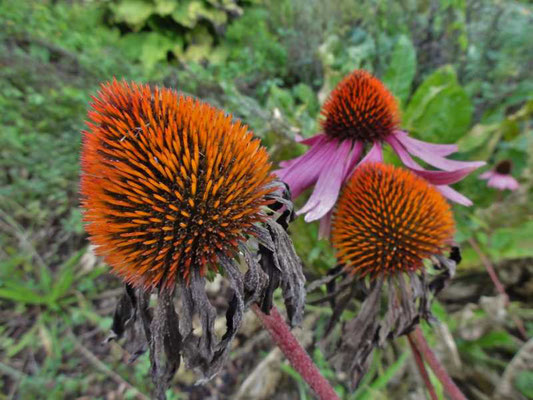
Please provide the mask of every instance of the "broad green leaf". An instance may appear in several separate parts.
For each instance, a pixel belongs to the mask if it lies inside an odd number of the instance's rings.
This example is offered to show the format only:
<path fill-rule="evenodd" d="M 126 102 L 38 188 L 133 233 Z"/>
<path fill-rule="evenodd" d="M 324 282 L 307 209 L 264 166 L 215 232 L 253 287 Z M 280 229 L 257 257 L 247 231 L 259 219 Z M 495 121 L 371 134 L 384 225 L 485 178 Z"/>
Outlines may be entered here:
<path fill-rule="evenodd" d="M 424 81 L 417 89 L 413 95 L 408 105 L 404 114 L 404 121 L 408 126 L 415 120 L 423 116 L 425 107 L 430 100 L 448 86 L 457 84 L 456 74 L 451 66 L 444 66 L 434 72 L 424 80 Z"/>
<path fill-rule="evenodd" d="M 173 19 L 181 25 L 190 28 L 194 28 L 199 20 L 202 18 L 217 26 L 224 25 L 227 21 L 227 14 L 222 10 L 210 7 L 202 1 L 194 0 L 189 0 L 187 1 L 181 2 L 177 9 L 174 10 L 171 15 Z"/>
<path fill-rule="evenodd" d="M 190 28 L 194 28 L 197 21 L 197 17 L 195 13 L 188 11 L 192 4 L 192 8 L 195 9 L 193 3 L 197 3 L 198 1 L 186 0 L 184 1 L 180 1 L 178 8 L 173 11 L 171 15 L 174 21 L 185 27 Z"/>
<path fill-rule="evenodd" d="M 141 55 L 140 59 L 147 70 L 151 70 L 158 62 L 166 60 L 168 52 L 173 50 L 178 43 L 170 38 L 156 32 L 151 32 L 144 35 L 141 47 Z"/>
<path fill-rule="evenodd" d="M 405 115 L 405 122 L 407 129 L 413 131 L 423 140 L 440 143 L 452 143 L 457 141 L 469 128 L 473 110 L 472 104 L 464 89 L 457 83 L 455 72 L 450 67 L 445 67 L 438 70 L 428 78 L 417 90 L 407 108 Z"/>
<path fill-rule="evenodd" d="M 469 152 L 479 148 L 484 145 L 488 142 L 490 137 L 492 137 L 498 128 L 497 124 L 486 125 L 482 124 L 476 124 L 472 129 L 457 142 L 460 151 L 465 152 Z"/>
<path fill-rule="evenodd" d="M 402 104 L 406 101 L 410 91 L 412 82 L 416 71 L 416 51 L 410 39 L 407 36 L 403 35 L 399 37 L 394 48 L 391 58 L 389 62 L 389 66 L 383 77 L 383 81 L 396 97 L 399 98 Z"/>
<path fill-rule="evenodd" d="M 146 0 L 123 0 L 113 6 L 115 17 L 118 21 L 123 21 L 135 29 L 139 29 L 148 18 L 154 11 L 154 5 L 150 2 Z"/>
<path fill-rule="evenodd" d="M 165 16 L 171 14 L 175 9 L 178 3 L 174 0 L 155 0 L 155 11 L 158 15 L 163 16 Z"/>

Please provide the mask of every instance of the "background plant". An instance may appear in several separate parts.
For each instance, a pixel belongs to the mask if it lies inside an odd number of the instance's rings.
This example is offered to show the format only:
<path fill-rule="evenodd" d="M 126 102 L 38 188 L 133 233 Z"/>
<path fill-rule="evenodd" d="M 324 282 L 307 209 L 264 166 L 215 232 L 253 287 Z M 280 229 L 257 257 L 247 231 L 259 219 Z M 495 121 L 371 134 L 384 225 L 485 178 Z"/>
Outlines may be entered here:
<path fill-rule="evenodd" d="M 474 175 L 456 186 L 476 203 L 474 207 L 455 209 L 464 258 L 454 282 L 440 297 L 433 311 L 443 323 L 425 333 L 469 398 L 485 399 L 506 381 L 514 391 L 509 398 L 531 397 L 531 370 L 515 367 L 527 351 L 508 313 L 521 317 L 531 338 L 533 331 L 532 203 L 533 137 L 531 126 L 533 108 L 531 67 L 533 10 L 529 2 L 505 0 L 431 1 L 278 1 L 222 2 L 203 0 L 178 3 L 216 12 L 216 16 L 199 16 L 187 26 L 163 14 L 178 1 L 127 0 L 103 2 L 75 1 L 0 2 L 0 299 L 0 392 L 5 398 L 54 399 L 89 397 L 147 398 L 149 394 L 148 361 L 144 356 L 131 366 L 120 348 L 100 345 L 107 335 L 119 281 L 111 276 L 86 246 L 77 198 L 80 136 L 88 102 L 101 81 L 115 77 L 164 84 L 191 93 L 244 119 L 264 141 L 275 160 L 292 158 L 305 150 L 293 141 L 295 134 L 310 136 L 319 130 L 319 106 L 334 85 L 354 68 L 366 68 L 382 78 L 401 101 L 404 124 L 418 139 L 459 144 L 461 159 L 486 159 L 490 165 L 508 157 L 516 165 L 513 173 L 524 186 L 518 193 L 495 193 Z M 334 375 L 318 350 L 311 353 L 336 388 L 347 399 L 404 397 L 421 390 L 406 344 L 400 341 L 376 354 L 371 369 L 358 391 L 348 395 L 345 377 Z M 221 398 L 232 398 L 241 384 L 258 365 L 257 353 L 266 364 L 272 356 L 270 343 L 250 323 L 222 377 L 203 387 L 194 387 L 192 374 L 180 370 L 168 398 L 197 399 L 216 393 Z M 310 279 L 323 274 L 335 261 L 327 241 L 317 241 L 317 227 L 298 218 L 290 228 Z M 294 379 L 288 367 L 271 366 L 252 387 L 273 390 L 266 398 L 286 394 L 290 399 L 311 397 Z M 509 310 L 505 311 L 468 240 L 473 236 L 494 263 L 511 299 Z M 329 314 L 328 307 L 309 305 L 305 327 L 322 337 Z M 133 22 L 121 6 L 130 12 L 143 17 Z M 343 318 L 352 318 L 357 308 L 347 310 Z M 218 25 L 219 11 L 226 15 L 226 21 Z"/>

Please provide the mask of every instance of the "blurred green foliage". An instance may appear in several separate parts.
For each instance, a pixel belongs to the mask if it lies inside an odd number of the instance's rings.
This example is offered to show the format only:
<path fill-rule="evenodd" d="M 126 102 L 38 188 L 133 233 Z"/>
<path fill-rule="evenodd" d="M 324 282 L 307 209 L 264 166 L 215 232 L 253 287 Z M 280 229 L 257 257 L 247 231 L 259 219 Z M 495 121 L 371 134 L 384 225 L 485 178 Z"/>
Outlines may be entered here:
<path fill-rule="evenodd" d="M 116 387 L 105 367 L 126 378 L 125 398 L 135 398 L 149 391 L 146 356 L 132 366 L 126 364 L 117 348 L 100 356 L 102 365 L 88 362 L 77 334 L 103 339 L 109 326 L 114 298 L 105 294 L 120 285 L 103 266 L 88 261 L 78 196 L 79 151 L 87 106 L 100 83 L 113 77 L 163 84 L 195 95 L 242 118 L 266 144 L 275 162 L 301 154 L 306 148 L 294 142 L 296 134 L 308 137 L 320 130 L 320 105 L 340 78 L 356 68 L 366 68 L 382 78 L 401 103 L 403 127 L 422 140 L 459 144 L 458 159 L 487 160 L 487 169 L 502 159 L 513 160 L 513 175 L 524 185 L 519 193 L 495 192 L 476 173 L 454 186 L 474 201 L 473 208 L 454 207 L 458 228 L 456 239 L 464 248 L 463 270 L 480 268 L 479 257 L 466 243 L 474 237 L 487 255 L 499 262 L 533 256 L 532 156 L 533 77 L 530 71 L 533 51 L 533 8 L 526 2 L 506 0 L 358 1 L 290 0 L 178 0 L 46 1 L 0 2 L 0 278 L 0 375 L 0 389 L 15 390 L 24 399 L 76 398 L 98 388 L 95 398 Z M 436 302 L 434 313 L 453 332 L 466 369 L 480 365 L 499 376 L 519 347 L 510 329 L 496 328 L 476 338 L 461 338 L 461 324 L 444 305 Z M 406 345 L 377 353 L 359 390 L 351 395 L 339 379 L 336 389 L 348 399 L 387 398 L 390 385 L 401 386 L 398 376 L 406 371 Z M 290 229 L 310 279 L 325 273 L 336 261 L 328 242 L 317 240 L 317 227 L 298 218 Z M 531 398 L 531 374 L 523 371 L 512 382 L 524 396 Z M 318 315 L 316 332 L 323 332 L 329 312 L 326 307 L 309 306 L 309 312 Z M 320 351 L 313 356 L 325 374 L 335 379 Z M 530 303 L 517 303 L 515 309 L 531 321 Z M 475 309 L 476 322 L 491 316 L 485 310 Z M 311 397 L 304 385 L 295 384 L 302 399 Z M 298 381 L 290 366 L 282 369 Z M 300 207 L 306 199 L 300 197 L 295 204 Z M 393 153 L 386 156 L 395 163 Z"/>

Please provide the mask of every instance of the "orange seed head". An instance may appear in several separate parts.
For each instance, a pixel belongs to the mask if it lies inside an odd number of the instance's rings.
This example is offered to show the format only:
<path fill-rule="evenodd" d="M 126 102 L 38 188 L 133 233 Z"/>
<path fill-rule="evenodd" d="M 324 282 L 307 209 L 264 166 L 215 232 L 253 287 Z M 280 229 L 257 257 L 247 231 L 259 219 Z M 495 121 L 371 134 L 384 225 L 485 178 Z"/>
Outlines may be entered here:
<path fill-rule="evenodd" d="M 264 220 L 265 216 L 261 209 L 268 201 L 264 197 L 273 190 L 265 187 L 272 180 L 267 152 L 247 128 L 216 108 L 168 89 L 114 81 L 102 86 L 89 112 L 88 130 L 83 133 L 81 192 L 86 228 L 97 250 L 116 273 L 135 286 L 147 288 L 159 286 L 171 287 L 178 279 L 188 280 L 192 269 L 197 268 L 202 276 L 209 269 L 217 271 L 217 251 L 230 256 L 235 255 L 239 243 L 243 241 L 254 223 Z"/>
<path fill-rule="evenodd" d="M 421 178 L 406 170 L 383 164 L 365 164 L 357 169 L 349 182 L 345 186 L 337 204 L 332 226 L 332 242 L 337 254 L 338 261 L 345 265 L 346 270 L 361 276 L 369 275 L 373 277 L 417 270 L 423 267 L 423 260 L 434 254 L 441 254 L 451 242 L 454 231 L 454 221 L 450 206 L 438 191 Z"/>
<path fill-rule="evenodd" d="M 342 140 L 349 139 L 367 142 L 383 139 L 394 131 L 399 124 L 399 114 L 397 102 L 391 92 L 386 88 L 382 82 L 366 71 L 362 70 L 355 70 L 341 81 L 330 94 L 323 107 L 322 114 L 325 118 L 322 123 L 324 132 L 330 136 Z"/>

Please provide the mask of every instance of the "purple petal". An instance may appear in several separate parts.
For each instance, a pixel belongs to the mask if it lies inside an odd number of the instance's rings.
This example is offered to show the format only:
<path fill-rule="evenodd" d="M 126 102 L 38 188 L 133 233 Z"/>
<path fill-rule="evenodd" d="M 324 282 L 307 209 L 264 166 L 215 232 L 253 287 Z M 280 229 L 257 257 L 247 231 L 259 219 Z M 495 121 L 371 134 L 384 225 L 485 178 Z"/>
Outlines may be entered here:
<path fill-rule="evenodd" d="M 353 146 L 352 151 L 347 161 L 345 169 L 343 173 L 343 182 L 346 182 L 348 178 L 352 175 L 355 169 L 358 162 L 363 149 L 363 142 L 355 142 Z"/>
<path fill-rule="evenodd" d="M 412 158 L 406 150 L 401 142 L 399 142 L 395 136 L 391 135 L 385 139 L 391 146 L 397 154 L 402 162 L 410 169 L 418 175 L 422 177 L 432 184 L 437 185 L 447 185 L 460 181 L 477 167 L 469 167 L 457 169 L 449 171 L 432 171 L 424 169 L 415 161 Z"/>
<path fill-rule="evenodd" d="M 433 144 L 418 140 L 409 136 L 407 132 L 402 131 L 397 131 L 393 132 L 402 143 L 408 142 L 412 146 L 422 146 L 433 153 L 433 154 L 438 155 L 443 157 L 451 154 L 458 151 L 458 146 L 454 144 Z"/>
<path fill-rule="evenodd" d="M 293 198 L 297 197 L 306 189 L 315 183 L 318 178 L 321 171 L 326 167 L 329 162 L 330 154 L 335 151 L 339 141 L 332 140 L 322 137 L 304 154 L 298 158 L 279 164 L 283 167 L 274 172 L 280 179 L 289 185 Z"/>
<path fill-rule="evenodd" d="M 372 144 L 372 146 L 370 150 L 364 158 L 363 158 L 359 164 L 359 166 L 361 166 L 366 163 L 370 162 L 371 163 L 382 163 L 383 161 L 383 156 L 382 147 L 380 142 L 377 141 Z"/>
<path fill-rule="evenodd" d="M 331 221 L 332 217 L 333 209 L 320 219 L 319 224 L 318 238 L 321 239 L 325 239 L 329 238 L 331 230 Z"/>
<path fill-rule="evenodd" d="M 297 133 L 295 133 L 294 136 L 294 140 L 299 143 L 303 141 L 304 139 L 305 141 L 305 138 L 299 134 Z"/>
<path fill-rule="evenodd" d="M 519 189 L 519 184 L 512 176 L 496 173 L 494 173 L 492 177 L 488 180 L 487 186 L 495 188 L 499 190 L 504 190 L 508 189 L 513 191 Z"/>
<path fill-rule="evenodd" d="M 456 203 L 467 206 L 471 206 L 473 204 L 472 201 L 460 193 L 451 188 L 451 187 L 445 185 L 443 186 L 435 186 L 435 187 L 443 196 Z"/>
<path fill-rule="evenodd" d="M 434 152 L 434 144 L 427 143 L 420 141 L 414 145 L 408 136 L 397 135 L 393 135 L 396 141 L 397 141 L 410 153 L 428 163 L 428 164 L 440 169 L 447 171 L 452 171 L 458 169 L 464 169 L 468 168 L 472 171 L 486 164 L 484 161 L 468 162 L 463 161 L 449 160 L 440 156 Z"/>
<path fill-rule="evenodd" d="M 416 170 L 412 169 L 415 173 L 434 185 L 447 185 L 452 184 L 458 182 L 468 175 L 472 170 L 468 168 L 464 168 L 453 171 L 438 171 Z"/>
<path fill-rule="evenodd" d="M 309 138 L 303 138 L 299 140 L 298 141 L 297 139 L 298 143 L 303 144 L 308 146 L 312 146 L 319 142 L 320 141 L 327 139 L 327 137 L 326 135 L 322 133 L 323 134 L 318 134 Z"/>
<path fill-rule="evenodd" d="M 322 169 L 314 190 L 304 207 L 297 212 L 298 215 L 306 213 L 305 221 L 308 222 L 319 219 L 328 213 L 333 207 L 337 199 L 343 180 L 344 173 L 352 145 L 351 141 L 341 141 L 341 143 L 335 151 L 330 151 Z"/>
<path fill-rule="evenodd" d="M 491 170 L 485 172 L 479 176 L 479 179 L 486 180 L 491 178 L 495 173 Z"/>

